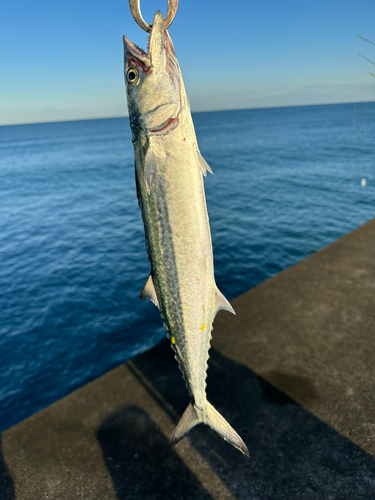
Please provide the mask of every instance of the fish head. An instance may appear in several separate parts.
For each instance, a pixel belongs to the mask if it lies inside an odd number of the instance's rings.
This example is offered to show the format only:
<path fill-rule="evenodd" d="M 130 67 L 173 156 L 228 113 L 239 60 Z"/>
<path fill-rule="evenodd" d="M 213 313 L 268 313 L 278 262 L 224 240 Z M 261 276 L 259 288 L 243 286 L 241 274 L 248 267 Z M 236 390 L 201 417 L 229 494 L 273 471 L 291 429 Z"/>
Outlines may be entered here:
<path fill-rule="evenodd" d="M 125 74 L 129 114 L 133 135 L 139 133 L 139 127 L 147 134 L 164 134 L 177 125 L 181 105 L 179 67 L 170 36 L 163 26 L 164 20 L 161 11 L 156 11 L 148 43 L 147 53 L 124 36 Z"/>

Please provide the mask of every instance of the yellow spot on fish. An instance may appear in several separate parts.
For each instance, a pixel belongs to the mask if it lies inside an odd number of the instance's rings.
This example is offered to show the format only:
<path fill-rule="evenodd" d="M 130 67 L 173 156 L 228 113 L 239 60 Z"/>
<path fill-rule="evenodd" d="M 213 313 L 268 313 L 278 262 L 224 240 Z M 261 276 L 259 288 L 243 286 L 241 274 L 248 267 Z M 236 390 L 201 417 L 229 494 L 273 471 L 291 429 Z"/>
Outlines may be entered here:
<path fill-rule="evenodd" d="M 172 344 L 175 344 L 175 339 L 172 335 L 171 340 Z"/>
<path fill-rule="evenodd" d="M 201 328 L 201 331 L 204 331 L 206 328 L 206 324 L 204 323 Z"/>

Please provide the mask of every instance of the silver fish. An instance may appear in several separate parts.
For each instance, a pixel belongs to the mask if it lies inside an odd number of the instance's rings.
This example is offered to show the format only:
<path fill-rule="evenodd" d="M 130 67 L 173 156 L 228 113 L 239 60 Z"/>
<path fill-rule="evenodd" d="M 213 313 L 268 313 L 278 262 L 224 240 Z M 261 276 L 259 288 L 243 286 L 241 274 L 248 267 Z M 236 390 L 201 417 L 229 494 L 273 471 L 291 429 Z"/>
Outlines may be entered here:
<path fill-rule="evenodd" d="M 191 397 L 191 402 L 181 418 L 171 437 L 171 445 L 177 444 L 196 424 L 205 423 L 248 457 L 248 450 L 241 438 L 206 398 L 206 375 L 213 320 L 220 308 L 235 313 L 231 305 L 218 289 L 215 282 L 211 238 L 202 175 L 212 171 L 201 155 L 198 147 L 189 104 L 176 55 L 168 31 L 163 29 L 163 16 L 158 10 L 153 21 L 147 52 L 142 50 L 124 36 L 125 74 L 129 115 L 135 159 L 137 193 L 144 223 L 148 255 L 151 263 L 151 273 L 142 290 L 140 297 L 149 299 L 159 308 Z"/>

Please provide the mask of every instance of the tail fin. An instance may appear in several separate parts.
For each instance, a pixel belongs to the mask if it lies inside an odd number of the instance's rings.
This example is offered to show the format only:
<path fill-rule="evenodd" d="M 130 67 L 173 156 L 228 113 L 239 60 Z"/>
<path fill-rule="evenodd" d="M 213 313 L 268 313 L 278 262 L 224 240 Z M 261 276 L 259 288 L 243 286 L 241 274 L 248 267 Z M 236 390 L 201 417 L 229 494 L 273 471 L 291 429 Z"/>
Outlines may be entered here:
<path fill-rule="evenodd" d="M 247 456 L 249 456 L 249 452 L 245 444 L 241 438 L 229 424 L 211 404 L 207 401 L 207 406 L 205 412 L 201 412 L 198 410 L 190 403 L 180 420 L 171 437 L 170 442 L 171 446 L 176 444 L 194 427 L 200 423 L 204 423 L 208 425 L 227 441 Z"/>

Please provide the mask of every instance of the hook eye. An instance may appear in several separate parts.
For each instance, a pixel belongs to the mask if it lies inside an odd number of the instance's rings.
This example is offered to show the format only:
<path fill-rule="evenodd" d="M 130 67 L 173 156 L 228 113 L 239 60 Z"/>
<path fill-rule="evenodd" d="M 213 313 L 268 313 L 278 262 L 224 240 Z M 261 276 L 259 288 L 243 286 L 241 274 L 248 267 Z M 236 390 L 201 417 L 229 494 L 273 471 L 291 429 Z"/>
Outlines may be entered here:
<path fill-rule="evenodd" d="M 129 0 L 129 4 L 131 13 L 133 17 L 136 22 L 144 31 L 149 32 L 151 31 L 152 25 L 148 24 L 143 18 L 140 8 L 140 0 Z M 177 11 L 178 4 L 178 0 L 168 0 L 168 9 L 166 17 L 164 20 L 164 31 L 170 26 L 174 19 Z"/>

